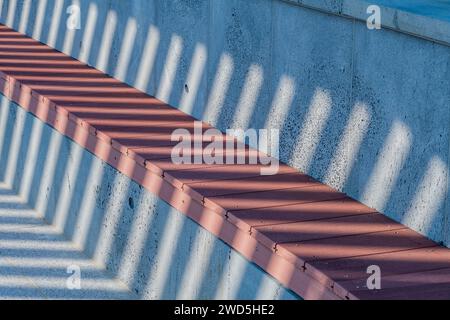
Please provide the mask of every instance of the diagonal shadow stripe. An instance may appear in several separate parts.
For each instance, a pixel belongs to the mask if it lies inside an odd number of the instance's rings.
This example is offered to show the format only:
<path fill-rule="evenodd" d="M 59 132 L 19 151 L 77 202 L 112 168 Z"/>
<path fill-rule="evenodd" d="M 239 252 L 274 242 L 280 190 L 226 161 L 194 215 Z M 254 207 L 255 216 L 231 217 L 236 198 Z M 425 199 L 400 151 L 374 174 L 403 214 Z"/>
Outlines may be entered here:
<path fill-rule="evenodd" d="M 38 212 L 25 203 L 20 202 L 20 197 L 12 190 L 0 184 L 0 299 L 132 299 L 137 297 L 121 282 L 108 273 L 104 267 L 87 257 L 82 248 L 76 246 L 54 227 L 41 218 Z M 79 267 L 81 272 L 81 289 L 70 290 L 67 285 L 67 281 L 72 274 L 67 269 L 74 266 Z M 15 196 L 16 201 L 10 201 Z"/>

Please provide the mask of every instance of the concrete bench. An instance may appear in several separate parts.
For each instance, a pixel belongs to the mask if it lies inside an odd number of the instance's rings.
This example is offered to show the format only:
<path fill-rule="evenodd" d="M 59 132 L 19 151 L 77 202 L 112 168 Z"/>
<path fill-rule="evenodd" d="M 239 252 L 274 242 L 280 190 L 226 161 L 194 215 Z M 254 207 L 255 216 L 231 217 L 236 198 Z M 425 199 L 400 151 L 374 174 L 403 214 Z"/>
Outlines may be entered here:
<path fill-rule="evenodd" d="M 175 165 L 170 158 L 174 142 L 170 140 L 170 133 L 179 127 L 191 130 L 196 119 L 97 70 L 5 26 L 0 27 L 0 88 L 4 95 L 165 201 L 219 238 L 305 299 L 450 298 L 450 250 L 445 248 L 349 197 L 282 163 L 280 173 L 272 176 L 260 176 L 260 165 Z M 379 266 L 383 275 L 382 290 L 369 290 L 366 286 L 368 266 Z"/>

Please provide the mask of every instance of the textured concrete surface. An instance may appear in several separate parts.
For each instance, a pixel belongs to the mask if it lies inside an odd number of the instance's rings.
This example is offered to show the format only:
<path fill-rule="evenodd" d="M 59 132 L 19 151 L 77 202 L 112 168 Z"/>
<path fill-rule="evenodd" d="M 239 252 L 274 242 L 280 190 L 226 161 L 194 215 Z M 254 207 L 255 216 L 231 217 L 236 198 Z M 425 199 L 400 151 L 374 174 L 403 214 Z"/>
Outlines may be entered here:
<path fill-rule="evenodd" d="M 450 1 L 446 0 L 388 0 L 375 0 L 374 3 L 401 9 L 403 10 L 412 12 L 420 15 L 424 15 L 450 21 Z"/>
<path fill-rule="evenodd" d="M 195 223 L 70 140 L 3 97 L 0 101 L 0 251 L 0 298 L 77 299 L 258 299 L 299 299 L 296 295 L 283 287 L 274 279 Z M 77 265 L 81 271 L 81 290 L 70 290 L 65 286 L 69 275 L 66 268 Z"/>
<path fill-rule="evenodd" d="M 448 15 L 450 3 L 446 1 L 389 1 L 381 0 L 375 1 L 347 0 L 343 2 L 342 15 L 345 16 L 358 19 L 365 23 L 368 16 L 367 11 L 368 6 L 375 4 L 380 7 L 382 27 L 390 29 L 417 37 L 432 40 L 430 41 L 441 43 L 450 47 L 450 21 Z"/>
<path fill-rule="evenodd" d="M 450 19 L 450 14 L 448 10 L 450 7 L 450 2 L 447 0 L 375 0 L 371 1 L 351 0 L 282 0 L 290 3 L 307 6 L 339 14 L 349 14 L 347 10 L 351 7 L 358 7 L 361 3 L 365 4 L 369 3 L 383 6 L 387 8 L 393 8 L 414 13 L 418 15 L 428 16 L 445 20 Z"/>
<path fill-rule="evenodd" d="M 435 240 L 450 246 L 450 231 L 448 181 L 450 121 L 450 47 L 388 29 L 368 30 L 364 21 L 344 17 L 367 17 L 366 6 L 362 1 L 312 1 L 321 12 L 283 1 L 271 0 L 231 1 L 227 0 L 153 1 L 136 0 L 131 2 L 98 0 L 50 0 L 46 1 L 2 0 L 1 21 L 90 64 L 224 130 L 230 127 L 245 128 L 277 128 L 281 129 L 280 159 L 306 172 Z M 436 32 L 446 36 L 450 35 L 442 21 L 400 10 L 383 11 L 384 22 L 403 32 L 418 30 Z M 81 6 L 81 30 L 67 30 L 65 8 L 73 3 Z M 313 6 L 311 1 L 298 1 L 304 5 Z"/>
<path fill-rule="evenodd" d="M 415 36 L 450 45 L 450 2 L 446 0 L 375 0 L 369 1 L 355 0 L 280 0 L 295 5 L 313 9 L 352 19 L 356 19 L 365 22 L 369 15 L 367 12 L 369 6 L 376 5 L 380 8 L 381 18 L 381 25 L 386 28 L 392 29 L 402 33 L 410 34 Z"/>

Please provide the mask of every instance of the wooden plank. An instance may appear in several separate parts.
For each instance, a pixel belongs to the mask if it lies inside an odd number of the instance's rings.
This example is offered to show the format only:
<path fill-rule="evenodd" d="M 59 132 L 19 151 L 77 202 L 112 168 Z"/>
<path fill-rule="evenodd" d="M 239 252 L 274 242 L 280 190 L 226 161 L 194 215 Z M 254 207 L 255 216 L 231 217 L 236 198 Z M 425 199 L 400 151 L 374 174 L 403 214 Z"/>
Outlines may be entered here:
<path fill-rule="evenodd" d="M 322 201 L 336 199 L 341 199 L 345 197 L 345 195 L 327 186 L 318 184 L 311 183 L 313 186 L 307 187 L 267 191 L 263 192 L 245 193 L 234 195 L 205 198 L 205 206 L 206 206 L 219 213 L 225 214 L 230 211 L 254 209 L 273 207 L 282 206 L 292 204 L 296 204 Z"/>
<path fill-rule="evenodd" d="M 195 169 L 186 171 L 187 170 L 173 170 L 165 172 L 165 177 L 171 179 L 171 183 L 179 185 L 181 187 L 185 185 L 197 184 L 201 182 L 209 182 L 233 179 L 244 179 L 252 177 L 260 176 L 263 169 L 268 167 L 267 165 L 257 164 L 230 164 L 228 165 L 216 165 L 209 167 Z M 282 174 L 298 172 L 296 169 L 280 163 L 278 173 Z"/>
<path fill-rule="evenodd" d="M 367 280 L 363 279 L 353 280 L 341 283 L 340 286 L 347 290 L 347 295 L 355 297 L 359 299 L 372 300 L 400 299 L 405 300 L 446 300 L 450 299 L 450 268 L 414 273 L 403 274 L 381 277 L 381 289 L 373 289 L 371 290 L 367 288 Z"/>
<path fill-rule="evenodd" d="M 322 274 L 332 281 L 337 282 L 367 278 L 367 266 L 376 265 L 380 267 L 383 277 L 397 274 L 414 273 L 445 268 L 450 268 L 450 249 L 435 245 L 431 247 L 400 251 L 370 255 L 366 255 L 345 259 L 321 261 L 311 261 L 306 264 L 306 268 L 311 272 L 315 272 L 318 277 Z"/>
<path fill-rule="evenodd" d="M 263 176 L 261 175 L 253 177 L 212 181 L 193 183 L 185 185 L 184 188 L 187 192 L 191 192 L 204 197 L 211 197 L 228 195 L 244 193 L 264 191 L 298 188 L 309 187 L 319 183 L 309 176 L 296 172 L 293 173 L 291 173 Z"/>
<path fill-rule="evenodd" d="M 310 263 L 314 261 L 343 259 L 355 257 L 394 252 L 434 246 L 434 242 L 426 238 L 414 231 L 405 227 L 404 229 L 400 230 L 389 231 L 358 235 L 347 236 L 294 243 L 288 243 L 276 245 L 278 252 L 287 258 L 301 261 L 300 268 L 306 267 L 304 262 Z"/>
<path fill-rule="evenodd" d="M 325 201 L 320 202 L 306 203 L 257 209 L 234 211 L 228 213 L 228 219 L 237 224 L 241 223 L 250 230 L 255 227 L 287 223 L 318 220 L 357 215 L 372 213 L 376 211 L 348 197 L 342 199 Z"/>
<path fill-rule="evenodd" d="M 302 222 L 298 222 L 266 226 L 257 227 L 253 229 L 256 238 L 265 243 L 272 246 L 276 244 L 289 243 L 296 243 L 313 240 L 333 238 L 362 234 L 366 234 L 394 230 L 398 230 L 406 227 L 378 213 L 372 213 L 372 214 L 343 217 Z"/>

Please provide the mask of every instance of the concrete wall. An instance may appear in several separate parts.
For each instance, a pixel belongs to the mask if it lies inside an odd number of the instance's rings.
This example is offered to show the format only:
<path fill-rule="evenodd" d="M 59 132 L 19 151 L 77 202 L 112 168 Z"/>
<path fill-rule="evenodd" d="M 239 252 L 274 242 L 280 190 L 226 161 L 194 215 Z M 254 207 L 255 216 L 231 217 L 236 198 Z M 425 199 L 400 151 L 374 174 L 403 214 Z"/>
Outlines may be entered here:
<path fill-rule="evenodd" d="M 82 257 L 73 254 L 74 261 L 90 260 L 106 269 L 110 277 L 114 278 L 125 284 L 135 297 L 147 299 L 300 299 L 297 295 L 281 286 L 277 281 L 198 225 L 87 151 L 2 96 L 0 100 L 0 186 L 11 185 L 11 194 L 15 194 L 20 201 L 20 208 L 26 207 L 52 227 L 55 233 L 63 235 L 64 239 L 82 252 Z M 23 241 L 23 227 L 14 237 L 11 219 L 8 220 L 10 239 L 22 241 L 21 250 L 15 251 L 14 258 L 19 261 L 30 257 L 48 263 L 40 275 L 34 268 L 32 281 L 23 288 L 20 297 L 29 296 L 33 288 L 33 282 L 56 272 L 53 265 L 60 259 L 71 255 L 63 250 L 51 250 L 45 254 L 45 245 Z M 6 268 L 0 269 L 0 298 L 8 291 L 4 289 Z M 75 297 L 86 298 L 91 295 L 74 296 L 73 292 L 65 290 L 56 297 L 63 298 Z M 2 265 L 11 253 L 5 249 L 2 243 Z M 13 275 L 20 275 L 28 272 L 17 265 Z M 54 277 L 48 280 L 45 286 L 50 290 L 56 281 Z M 52 241 L 52 234 L 42 234 L 41 240 Z M 12 286 L 24 286 L 14 278 L 9 280 Z M 9 203 L 11 212 L 17 210 L 19 203 L 14 207 Z M 81 281 L 95 281 L 96 277 L 86 278 Z M 34 298 L 43 297 L 43 292 L 37 292 Z M 82 269 L 82 274 L 89 275 L 88 271 Z M 8 204 L 0 202 L 1 209 Z M 62 268 L 63 280 L 67 275 Z M 0 235 L 5 240 L 5 232 Z"/>
<path fill-rule="evenodd" d="M 450 21 L 450 2 L 445 0 L 407 0 L 409 1 L 401 0 L 376 0 L 372 3 L 379 4 L 389 6 L 395 8 L 400 8 L 403 10 L 417 14 L 434 17 L 438 18 L 443 20 Z"/>
<path fill-rule="evenodd" d="M 135 0 L 131 1 L 113 0 L 2 0 L 1 21 L 94 66 L 224 130 L 231 127 L 250 128 L 277 128 L 281 130 L 280 159 L 341 190 L 429 237 L 450 246 L 449 192 L 450 80 L 450 50 L 448 46 L 387 29 L 368 30 L 364 21 L 336 15 L 342 8 L 342 1 L 320 1 L 322 12 L 292 4 L 297 1 L 262 0 Z M 81 30 L 71 31 L 66 28 L 66 8 L 72 3 L 81 5 Z M 358 0 L 343 2 L 347 7 Z"/>

